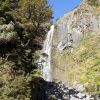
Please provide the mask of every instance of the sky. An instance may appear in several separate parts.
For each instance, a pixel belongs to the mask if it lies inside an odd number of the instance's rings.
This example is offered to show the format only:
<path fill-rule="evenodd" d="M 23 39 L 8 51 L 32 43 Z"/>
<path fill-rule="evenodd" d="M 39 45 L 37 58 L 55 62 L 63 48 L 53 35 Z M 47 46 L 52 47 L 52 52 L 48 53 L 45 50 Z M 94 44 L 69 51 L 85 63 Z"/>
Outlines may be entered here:
<path fill-rule="evenodd" d="M 79 5 L 80 5 L 81 0 L 48 0 L 50 5 L 52 6 L 53 10 L 53 18 L 54 16 L 53 21 L 55 21 L 57 19 L 61 17 L 66 13 L 70 11 Z"/>

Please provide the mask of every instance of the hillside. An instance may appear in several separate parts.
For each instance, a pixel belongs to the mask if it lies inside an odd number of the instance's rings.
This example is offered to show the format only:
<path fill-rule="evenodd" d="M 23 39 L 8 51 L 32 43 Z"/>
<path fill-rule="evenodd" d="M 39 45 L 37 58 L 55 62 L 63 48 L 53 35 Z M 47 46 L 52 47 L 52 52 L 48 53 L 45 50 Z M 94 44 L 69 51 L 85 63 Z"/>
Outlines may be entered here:
<path fill-rule="evenodd" d="M 100 43 L 100 5 L 99 7 L 100 1 L 98 0 L 95 1 L 91 0 L 83 0 L 80 6 L 76 8 L 70 12 L 66 14 L 61 18 L 55 23 L 56 28 L 55 33 L 53 40 L 52 56 L 53 76 L 55 81 L 61 80 L 66 82 L 70 85 L 71 85 L 76 82 L 78 82 L 82 84 L 88 83 L 87 90 L 87 91 L 92 92 L 100 92 L 98 89 L 98 88 L 100 85 Z"/>

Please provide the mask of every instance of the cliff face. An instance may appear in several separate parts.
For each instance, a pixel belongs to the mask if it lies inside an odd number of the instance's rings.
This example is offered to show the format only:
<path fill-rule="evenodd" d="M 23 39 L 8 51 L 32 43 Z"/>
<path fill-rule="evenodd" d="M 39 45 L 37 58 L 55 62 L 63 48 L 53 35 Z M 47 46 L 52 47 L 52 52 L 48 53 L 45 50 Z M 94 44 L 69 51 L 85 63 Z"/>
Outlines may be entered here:
<path fill-rule="evenodd" d="M 76 8 L 70 12 L 66 14 L 55 23 L 56 28 L 53 40 L 52 57 L 53 75 L 54 79 L 57 80 L 61 80 L 68 81 L 69 84 L 71 84 L 76 81 L 83 82 L 83 83 L 87 82 L 91 82 L 96 80 L 99 76 L 100 66 L 100 61 L 99 63 L 100 57 L 100 52 L 99 54 L 100 48 L 99 49 L 100 43 L 100 5 L 99 7 L 100 1 L 98 0 L 96 0 L 96 2 L 92 0 L 83 0 L 83 1 L 80 6 Z M 88 73 L 94 73 L 93 76 L 87 76 Z M 95 72 L 92 68 L 92 67 L 97 70 Z M 95 77 L 93 80 L 92 78 L 95 76 Z M 86 77 L 84 78 L 82 80 L 82 77 Z M 100 84 L 97 81 L 98 85 Z M 95 62 L 92 61 L 96 60 L 95 61 Z M 94 84 L 95 83 L 91 84 L 94 85 Z M 87 80 L 89 79 L 90 81 Z"/>
<path fill-rule="evenodd" d="M 57 29 L 55 34 L 57 35 L 58 41 L 56 42 L 60 42 L 56 44 L 58 44 L 58 50 L 60 50 L 60 51 L 64 49 L 66 47 L 70 46 L 75 47 L 75 44 L 86 35 L 87 35 L 86 33 L 90 31 L 92 32 L 90 33 L 94 33 L 98 31 L 100 27 L 100 7 L 95 7 L 83 2 L 82 3 L 82 4 L 77 8 L 70 12 L 66 14 L 60 19 L 56 22 L 56 25 Z"/>

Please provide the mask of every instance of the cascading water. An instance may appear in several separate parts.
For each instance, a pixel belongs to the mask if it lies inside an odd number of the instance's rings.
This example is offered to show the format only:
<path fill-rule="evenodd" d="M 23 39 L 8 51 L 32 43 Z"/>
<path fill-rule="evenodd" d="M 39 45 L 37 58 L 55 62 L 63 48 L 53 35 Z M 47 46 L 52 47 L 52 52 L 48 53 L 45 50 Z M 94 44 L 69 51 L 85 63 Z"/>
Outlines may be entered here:
<path fill-rule="evenodd" d="M 39 65 L 41 68 L 42 73 L 42 77 L 47 81 L 52 81 L 52 77 L 51 72 L 52 72 L 51 67 L 51 53 L 52 41 L 54 30 L 54 26 L 53 24 L 50 28 L 50 30 L 47 35 L 46 40 L 44 42 L 42 53 L 39 60 Z"/>

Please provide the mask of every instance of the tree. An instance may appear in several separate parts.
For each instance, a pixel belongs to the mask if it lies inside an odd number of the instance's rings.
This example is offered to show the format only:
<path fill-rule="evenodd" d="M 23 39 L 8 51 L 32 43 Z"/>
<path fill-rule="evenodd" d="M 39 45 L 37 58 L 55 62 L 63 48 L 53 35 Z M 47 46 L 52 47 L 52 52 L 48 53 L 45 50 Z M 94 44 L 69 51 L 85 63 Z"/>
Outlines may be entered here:
<path fill-rule="evenodd" d="M 36 75 L 40 76 L 39 75 L 38 73 L 41 72 L 37 70 L 37 66 L 36 62 L 37 58 L 38 55 L 34 52 L 38 49 L 41 49 L 39 45 L 41 44 L 37 43 L 38 46 L 36 46 L 34 41 L 39 37 L 40 38 L 36 41 L 40 41 L 39 39 L 43 40 L 42 36 L 44 36 L 46 32 L 44 24 L 50 22 L 52 16 L 52 12 L 51 8 L 48 4 L 47 0 L 0 0 L 0 35 L 1 39 L 3 34 L 5 36 L 3 37 L 6 42 L 1 47 L 2 42 L 0 45 L 1 46 L 0 50 L 0 70 L 2 70 L 2 72 L 0 72 L 0 80 L 2 84 L 0 86 L 2 86 L 2 90 L 0 93 L 0 100 L 9 100 L 13 99 L 24 100 L 30 100 L 31 96 L 33 95 L 31 86 L 29 85 L 32 84 L 32 87 L 36 88 L 34 85 L 33 87 L 34 81 L 32 82 L 33 77 Z M 14 23 L 12 30 L 8 32 L 3 32 L 6 28 L 6 30 L 10 28 L 8 27 L 13 25 L 10 24 L 11 22 Z M 17 40 L 12 43 L 13 38 L 15 40 Z M 1 61 L 1 58 L 2 59 L 4 60 Z M 0 41 L 3 42 L 5 41 Z M 6 74 L 5 72 L 6 69 Z M 9 38 L 9 42 L 8 40 Z"/>

